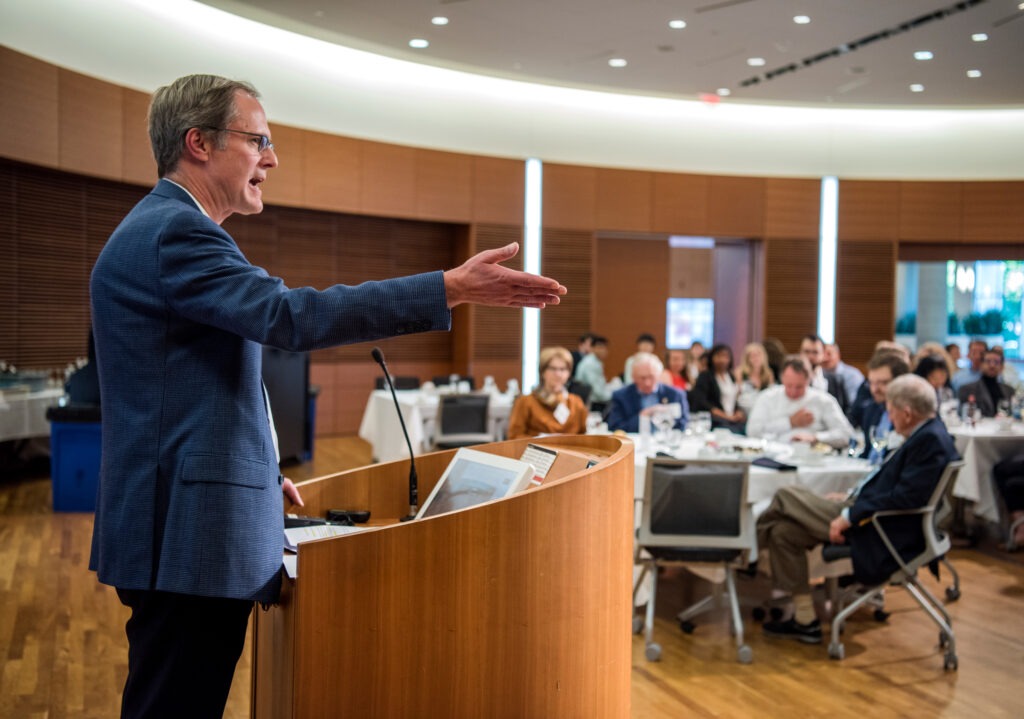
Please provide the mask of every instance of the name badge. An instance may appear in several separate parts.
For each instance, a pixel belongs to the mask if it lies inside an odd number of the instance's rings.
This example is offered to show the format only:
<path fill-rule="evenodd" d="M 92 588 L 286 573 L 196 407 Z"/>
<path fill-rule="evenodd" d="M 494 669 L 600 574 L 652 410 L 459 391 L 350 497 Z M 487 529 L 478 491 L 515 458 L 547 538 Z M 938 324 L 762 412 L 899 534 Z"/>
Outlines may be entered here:
<path fill-rule="evenodd" d="M 558 405 L 553 414 L 556 421 L 560 424 L 564 424 L 570 416 L 570 411 L 564 402 Z"/>

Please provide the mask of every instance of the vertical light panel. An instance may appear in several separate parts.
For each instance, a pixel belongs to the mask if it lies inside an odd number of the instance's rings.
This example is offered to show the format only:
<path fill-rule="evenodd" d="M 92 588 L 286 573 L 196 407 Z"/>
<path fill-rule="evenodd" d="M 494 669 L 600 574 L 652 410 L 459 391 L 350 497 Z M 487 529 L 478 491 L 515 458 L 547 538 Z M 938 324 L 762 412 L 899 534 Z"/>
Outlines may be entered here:
<path fill-rule="evenodd" d="M 817 332 L 827 344 L 835 342 L 836 268 L 837 262 L 838 191 L 838 179 L 833 176 L 822 177 L 819 238 L 818 321 Z"/>
<path fill-rule="evenodd" d="M 542 217 L 542 162 L 534 157 L 526 161 L 525 176 L 524 256 L 524 268 L 527 273 L 541 274 L 542 235 L 541 231 Z M 539 382 L 538 363 L 540 336 L 540 309 L 525 308 L 523 312 L 522 333 L 522 392 L 529 392 Z"/>

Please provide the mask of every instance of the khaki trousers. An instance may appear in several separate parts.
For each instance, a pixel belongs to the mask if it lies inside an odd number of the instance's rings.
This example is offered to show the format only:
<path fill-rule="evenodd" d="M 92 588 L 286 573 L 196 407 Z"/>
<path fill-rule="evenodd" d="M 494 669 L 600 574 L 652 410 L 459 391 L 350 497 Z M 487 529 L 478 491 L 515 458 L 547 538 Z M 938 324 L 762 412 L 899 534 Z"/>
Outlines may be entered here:
<path fill-rule="evenodd" d="M 757 538 L 759 549 L 768 549 L 773 581 L 776 588 L 792 594 L 806 594 L 810 593 L 806 552 L 818 545 L 829 541 L 829 525 L 841 512 L 847 502 L 826 499 L 801 486 L 790 486 L 779 489 L 765 512 L 757 520 Z"/>

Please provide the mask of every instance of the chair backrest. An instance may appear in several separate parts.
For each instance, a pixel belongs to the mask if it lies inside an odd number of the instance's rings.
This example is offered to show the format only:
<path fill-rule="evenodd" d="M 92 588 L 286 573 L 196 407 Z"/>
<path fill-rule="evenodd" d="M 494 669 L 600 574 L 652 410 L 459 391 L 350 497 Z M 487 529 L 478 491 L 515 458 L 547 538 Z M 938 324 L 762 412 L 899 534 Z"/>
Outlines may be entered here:
<path fill-rule="evenodd" d="M 570 393 L 575 394 L 580 397 L 584 405 L 589 407 L 589 400 L 592 390 L 591 386 L 584 382 L 576 380 L 571 380 L 566 386 L 566 388 Z"/>
<path fill-rule="evenodd" d="M 490 441 L 488 419 L 489 394 L 473 394 L 471 395 L 443 395 L 439 399 L 436 442 L 444 442 L 446 437 L 456 436 L 479 435 L 484 438 L 478 441 Z"/>
<path fill-rule="evenodd" d="M 922 520 L 926 546 L 927 561 L 946 554 L 951 546 L 951 540 L 948 533 L 940 531 L 938 526 L 942 513 L 941 509 L 949 500 L 953 486 L 961 470 L 964 466 L 964 462 L 960 460 L 949 462 L 946 466 L 933 492 Z"/>
<path fill-rule="evenodd" d="M 420 382 L 418 377 L 410 376 L 393 376 L 392 380 L 395 390 L 411 390 L 420 388 Z M 375 389 L 380 390 L 387 388 L 386 382 L 384 376 L 378 376 L 375 380 Z"/>
<path fill-rule="evenodd" d="M 747 498 L 749 463 L 740 461 L 686 460 L 656 457 L 648 459 L 644 485 L 644 498 L 638 542 L 641 546 L 711 548 L 730 549 L 751 547 L 754 543 L 752 514 Z"/>

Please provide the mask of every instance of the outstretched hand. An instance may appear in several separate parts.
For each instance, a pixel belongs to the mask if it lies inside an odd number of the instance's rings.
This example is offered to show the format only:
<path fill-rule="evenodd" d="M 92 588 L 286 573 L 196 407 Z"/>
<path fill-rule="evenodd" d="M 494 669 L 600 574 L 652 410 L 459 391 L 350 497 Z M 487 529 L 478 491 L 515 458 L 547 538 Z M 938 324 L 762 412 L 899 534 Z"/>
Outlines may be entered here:
<path fill-rule="evenodd" d="M 561 295 L 566 294 L 567 289 L 555 280 L 541 276 L 510 269 L 499 264 L 514 257 L 519 251 L 518 243 L 512 243 L 501 248 L 480 252 L 458 267 L 443 274 L 448 308 L 464 303 L 493 306 L 543 308 L 549 304 L 559 304 Z"/>

